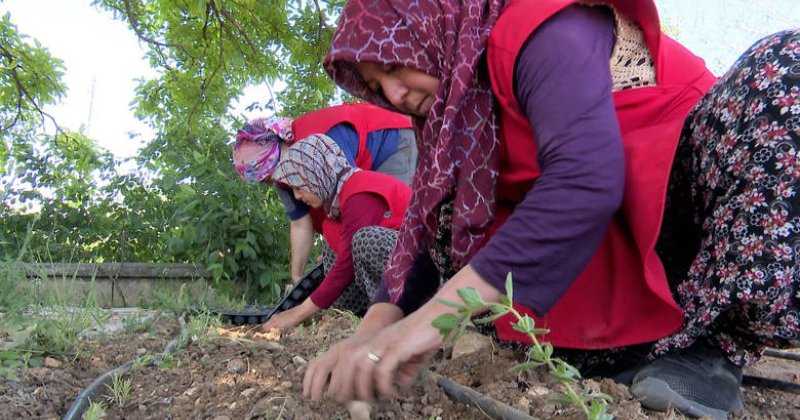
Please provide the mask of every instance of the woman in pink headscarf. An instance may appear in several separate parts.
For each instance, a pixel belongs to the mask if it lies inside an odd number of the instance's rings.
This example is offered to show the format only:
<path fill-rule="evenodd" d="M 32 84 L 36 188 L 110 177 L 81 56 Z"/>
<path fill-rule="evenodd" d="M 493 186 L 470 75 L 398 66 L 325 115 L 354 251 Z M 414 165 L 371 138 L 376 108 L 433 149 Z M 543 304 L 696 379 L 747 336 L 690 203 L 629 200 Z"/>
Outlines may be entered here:
<path fill-rule="evenodd" d="M 233 159 L 236 170 L 246 182 L 268 182 L 283 153 L 292 144 L 313 134 L 324 134 L 335 141 L 342 150 L 350 164 L 360 168 L 385 173 L 409 185 L 415 169 L 417 152 L 414 134 L 408 117 L 367 103 L 345 103 L 304 114 L 295 119 L 277 116 L 253 119 L 236 133 L 236 141 L 233 146 Z M 291 277 L 294 284 L 300 280 L 311 252 L 314 233 L 319 232 L 324 215 L 321 211 L 314 210 L 292 196 L 291 192 L 283 188 L 276 188 L 276 193 L 283 204 L 290 221 Z M 327 254 L 329 250 L 323 248 L 323 254 Z"/>
<path fill-rule="evenodd" d="M 304 380 L 304 394 L 317 399 L 327 385 L 330 394 L 343 401 L 394 395 L 394 383 L 409 385 L 443 340 L 431 322 L 440 315 L 455 312 L 438 299 L 458 300 L 457 289 L 473 287 L 489 302 L 497 302 L 507 274 L 513 273 L 515 306 L 551 331 L 543 338 L 578 360 L 603 359 L 605 364 L 578 363 L 585 373 L 610 375 L 632 386 L 632 393 L 650 409 L 667 409 L 670 405 L 689 415 L 721 417 L 742 407 L 739 389 L 743 367 L 756 362 L 762 348 L 800 346 L 800 270 L 796 237 L 800 229 L 800 159 L 800 108 L 797 104 L 800 33 L 793 30 L 767 37 L 749 50 L 721 80 L 715 80 L 700 59 L 662 33 L 652 0 L 608 0 L 588 3 L 568 0 L 462 1 L 351 0 L 346 5 L 324 65 L 338 84 L 359 98 L 415 116 L 420 160 L 410 203 L 382 288 L 355 335 L 310 364 Z M 501 341 L 526 343 L 505 316 L 494 323 L 493 332 Z"/>

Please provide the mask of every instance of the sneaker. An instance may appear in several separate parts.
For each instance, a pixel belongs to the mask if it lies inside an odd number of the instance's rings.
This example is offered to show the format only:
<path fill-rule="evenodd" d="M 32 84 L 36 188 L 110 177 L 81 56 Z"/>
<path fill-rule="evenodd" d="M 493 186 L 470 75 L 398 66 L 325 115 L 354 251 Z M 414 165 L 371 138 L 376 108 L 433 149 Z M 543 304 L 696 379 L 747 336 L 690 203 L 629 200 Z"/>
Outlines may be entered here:
<path fill-rule="evenodd" d="M 660 357 L 640 370 L 634 377 L 630 391 L 644 407 L 658 411 L 666 411 L 673 408 L 685 415 L 696 417 L 708 416 L 714 419 L 727 419 L 728 412 L 737 412 L 743 409 L 740 391 L 742 379 L 742 369 L 727 360 L 720 350 L 704 342 L 699 341 L 686 350 Z"/>

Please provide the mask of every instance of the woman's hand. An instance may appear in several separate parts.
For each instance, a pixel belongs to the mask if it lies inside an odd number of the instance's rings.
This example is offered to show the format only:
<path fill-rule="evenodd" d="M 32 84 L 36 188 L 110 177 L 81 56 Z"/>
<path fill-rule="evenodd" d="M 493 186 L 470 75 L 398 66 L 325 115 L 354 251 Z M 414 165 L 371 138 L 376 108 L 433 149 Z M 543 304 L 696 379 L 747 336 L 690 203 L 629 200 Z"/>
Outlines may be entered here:
<path fill-rule="evenodd" d="M 337 354 L 336 366 L 332 370 L 328 395 L 342 402 L 353 400 L 372 401 L 376 396 L 384 398 L 396 395 L 395 382 L 404 387 L 410 387 L 421 371 L 441 345 L 443 339 L 440 333 L 432 324 L 433 320 L 446 313 L 454 313 L 455 309 L 440 303 L 437 298 L 459 302 L 457 289 L 470 287 L 476 289 L 486 302 L 497 302 L 500 292 L 481 278 L 468 264 L 461 270 L 437 292 L 436 296 L 411 315 L 381 330 L 376 334 L 371 334 L 367 340 L 351 343 L 347 351 Z"/>
<path fill-rule="evenodd" d="M 294 328 L 297 325 L 315 314 L 321 310 L 321 308 L 315 305 L 310 299 L 306 299 L 303 303 L 293 308 L 274 315 L 266 322 L 262 326 L 262 331 L 267 332 L 275 328 L 283 330 Z"/>
<path fill-rule="evenodd" d="M 385 303 L 378 303 L 371 306 L 360 324 L 356 333 L 351 337 L 340 342 L 323 354 L 310 362 L 306 371 L 303 382 L 303 395 L 314 400 L 320 399 L 326 386 L 330 382 L 329 390 L 333 387 L 332 377 L 339 377 L 343 368 L 341 362 L 344 358 L 364 343 L 368 341 L 382 329 L 403 317 L 403 313 L 397 306 Z"/>
<path fill-rule="evenodd" d="M 440 333 L 431 325 L 434 315 L 418 311 L 410 316 L 387 327 L 368 339 L 357 343 L 345 353 L 341 354 L 336 367 L 331 376 L 328 395 L 343 403 L 353 400 L 371 401 L 376 397 L 390 397 L 396 394 L 394 384 L 395 380 L 405 387 L 411 386 L 421 370 L 440 347 L 442 340 Z"/>

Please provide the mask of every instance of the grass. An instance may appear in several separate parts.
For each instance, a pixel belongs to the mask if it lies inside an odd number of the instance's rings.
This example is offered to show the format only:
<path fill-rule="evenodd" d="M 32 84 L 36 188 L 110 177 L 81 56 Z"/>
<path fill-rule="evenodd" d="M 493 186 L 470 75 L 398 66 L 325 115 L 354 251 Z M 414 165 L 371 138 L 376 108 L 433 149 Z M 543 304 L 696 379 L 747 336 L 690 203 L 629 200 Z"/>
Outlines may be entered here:
<path fill-rule="evenodd" d="M 185 312 L 191 312 L 199 310 L 207 310 L 211 308 L 223 308 L 234 311 L 243 309 L 247 304 L 244 298 L 235 298 L 223 293 L 218 293 L 213 289 L 206 287 L 199 291 L 188 288 L 186 283 L 183 283 L 176 294 L 174 288 L 170 286 L 170 282 L 159 282 L 154 289 L 151 298 L 139 305 L 144 308 L 161 310 L 172 313 L 177 316 Z"/>
<path fill-rule="evenodd" d="M 106 398 L 109 403 L 115 404 L 120 408 L 124 407 L 130 396 L 132 381 L 130 378 L 124 379 L 122 374 L 117 373 L 112 376 L 112 384 L 105 386 L 110 390 L 111 394 Z"/>
<path fill-rule="evenodd" d="M 136 358 L 133 363 L 130 370 L 131 373 L 135 373 L 140 371 L 144 368 L 148 366 L 152 365 L 156 363 L 156 357 L 150 354 L 145 354 Z"/>
<path fill-rule="evenodd" d="M 154 319 L 148 318 L 143 319 L 135 316 L 130 316 L 122 318 L 122 322 L 125 332 L 131 334 L 140 334 L 145 333 L 152 337 L 157 333 Z"/>
<path fill-rule="evenodd" d="M 219 335 L 214 330 L 221 327 L 221 322 L 219 317 L 204 311 L 201 311 L 191 317 L 184 332 L 183 332 L 176 347 L 178 349 L 182 349 L 190 342 L 201 348 L 205 347 L 212 342 L 219 339 Z"/>
<path fill-rule="evenodd" d="M 103 419 L 106 415 L 106 403 L 102 402 L 97 403 L 90 400 L 88 409 L 83 413 L 82 418 L 84 420 L 98 420 Z"/>

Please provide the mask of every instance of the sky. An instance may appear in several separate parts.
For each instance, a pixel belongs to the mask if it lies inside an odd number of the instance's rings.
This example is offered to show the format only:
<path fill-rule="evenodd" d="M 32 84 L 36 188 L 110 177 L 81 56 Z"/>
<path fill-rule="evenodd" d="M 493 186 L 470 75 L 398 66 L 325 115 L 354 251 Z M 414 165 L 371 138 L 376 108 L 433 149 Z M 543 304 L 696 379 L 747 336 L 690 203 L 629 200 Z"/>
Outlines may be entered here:
<path fill-rule="evenodd" d="M 68 88 L 68 95 L 59 105 L 45 108 L 63 126 L 76 131 L 83 126 L 86 133 L 102 147 L 121 157 L 132 157 L 152 134 L 148 127 L 136 120 L 130 107 L 137 79 L 157 77 L 144 58 L 144 48 L 123 22 L 112 19 L 110 14 L 91 6 L 91 0 L 0 0 L 0 14 L 8 13 L 20 32 L 34 37 L 55 56 L 63 59 L 66 70 L 63 80 Z M 712 72 L 719 75 L 750 45 L 761 37 L 787 28 L 800 26 L 800 0 L 656 0 L 662 20 L 669 26 L 678 28 L 677 39 L 693 52 L 705 59 Z M 259 96 L 268 97 L 269 93 L 263 88 L 248 92 L 242 103 L 249 103 Z M 138 133 L 132 140 L 130 133 Z"/>

